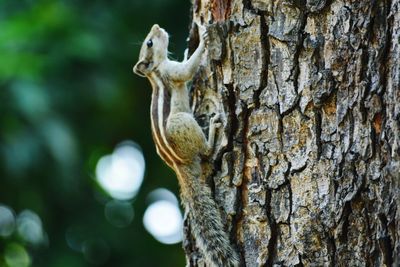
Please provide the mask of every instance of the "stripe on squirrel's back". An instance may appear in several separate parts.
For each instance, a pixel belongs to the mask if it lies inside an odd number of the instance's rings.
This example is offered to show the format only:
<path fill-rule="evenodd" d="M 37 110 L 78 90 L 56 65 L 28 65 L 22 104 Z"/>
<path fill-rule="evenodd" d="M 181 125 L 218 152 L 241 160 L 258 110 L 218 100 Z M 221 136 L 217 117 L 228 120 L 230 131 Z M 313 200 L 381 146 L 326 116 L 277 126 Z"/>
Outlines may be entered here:
<path fill-rule="evenodd" d="M 153 91 L 151 107 L 151 116 L 153 132 L 153 136 L 160 156 L 166 161 L 169 166 L 173 168 L 174 163 L 182 163 L 183 161 L 175 152 L 169 144 L 165 134 L 165 128 L 167 120 L 169 115 L 170 109 L 170 95 L 167 88 L 164 87 L 161 79 L 158 72 L 155 72 L 152 76 L 152 83 Z"/>
<path fill-rule="evenodd" d="M 152 81 L 151 80 L 153 90 L 152 94 L 151 105 L 150 116 L 151 114 L 151 126 L 153 139 L 155 143 L 157 151 L 160 157 L 172 168 L 173 166 L 173 161 L 172 159 L 166 152 L 163 148 L 162 137 L 161 139 L 160 131 L 158 123 L 158 102 L 157 100 L 159 96 L 159 89 L 158 84 Z"/>
<path fill-rule="evenodd" d="M 165 126 L 169 115 L 170 105 L 170 92 L 168 92 L 168 88 L 165 87 L 166 82 L 156 69 L 154 76 L 155 80 L 158 84 L 159 91 L 158 106 L 158 124 L 161 138 L 165 147 L 163 147 L 168 155 L 173 159 L 174 163 L 182 163 L 185 161 L 176 154 L 173 148 L 169 143 L 166 137 L 166 130 Z M 166 109 L 165 106 L 169 106 Z"/>

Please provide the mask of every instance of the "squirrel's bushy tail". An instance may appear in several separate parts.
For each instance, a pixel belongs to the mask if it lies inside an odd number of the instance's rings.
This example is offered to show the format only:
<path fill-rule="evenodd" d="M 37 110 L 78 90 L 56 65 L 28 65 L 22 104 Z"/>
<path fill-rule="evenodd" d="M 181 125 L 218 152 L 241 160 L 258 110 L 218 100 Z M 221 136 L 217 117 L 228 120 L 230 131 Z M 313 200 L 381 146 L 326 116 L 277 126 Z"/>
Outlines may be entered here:
<path fill-rule="evenodd" d="M 225 230 L 220 211 L 212 197 L 211 189 L 200 176 L 201 174 L 196 171 L 199 167 L 184 166 L 185 170 L 181 170 L 180 174 L 181 194 L 182 201 L 184 206 L 187 210 L 191 226 L 192 233 L 196 239 L 196 243 L 209 264 L 213 267 L 227 266 L 234 267 L 239 266 L 239 258 L 236 252 L 233 248 L 229 240 L 229 236 Z"/>

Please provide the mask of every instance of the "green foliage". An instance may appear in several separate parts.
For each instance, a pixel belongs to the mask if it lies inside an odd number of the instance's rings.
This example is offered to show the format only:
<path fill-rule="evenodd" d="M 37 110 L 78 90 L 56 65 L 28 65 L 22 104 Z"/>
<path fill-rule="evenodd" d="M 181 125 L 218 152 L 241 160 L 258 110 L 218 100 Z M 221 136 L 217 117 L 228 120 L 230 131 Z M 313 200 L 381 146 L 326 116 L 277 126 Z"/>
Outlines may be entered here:
<path fill-rule="evenodd" d="M 156 155 L 151 138 L 149 118 L 150 86 L 147 81 L 132 74 L 132 66 L 136 62 L 141 42 L 153 23 L 159 23 L 171 33 L 174 52 L 183 53 L 189 20 L 189 2 L 153 0 L 143 1 L 126 1 L 28 0 L 14 1 L 0 0 L 0 205 L 7 206 L 17 214 L 29 210 L 38 215 L 45 231 L 40 242 L 35 243 L 34 236 L 21 236 L 21 228 L 9 235 L 0 233 L 0 266 L 47 266 L 51 267 L 110 266 L 183 266 L 184 260 L 180 244 L 169 246 L 160 244 L 145 231 L 142 222 L 148 192 L 158 187 L 167 187 L 177 193 L 177 184 L 173 175 Z M 144 181 L 139 193 L 131 203 L 134 210 L 133 222 L 126 228 L 116 228 L 107 221 L 104 215 L 104 205 L 110 199 L 98 186 L 94 179 L 96 164 L 100 157 L 112 151 L 116 144 L 128 139 L 134 141 L 142 147 L 147 167 Z M 28 214 L 29 220 L 36 220 L 36 215 Z"/>

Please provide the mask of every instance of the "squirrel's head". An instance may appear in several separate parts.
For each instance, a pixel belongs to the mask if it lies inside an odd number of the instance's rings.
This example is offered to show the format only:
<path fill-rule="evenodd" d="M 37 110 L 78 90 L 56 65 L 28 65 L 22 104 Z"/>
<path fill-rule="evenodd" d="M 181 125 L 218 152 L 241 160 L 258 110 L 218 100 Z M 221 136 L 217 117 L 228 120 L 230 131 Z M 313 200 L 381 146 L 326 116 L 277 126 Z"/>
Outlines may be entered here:
<path fill-rule="evenodd" d="M 133 68 L 134 73 L 144 77 L 151 73 L 161 62 L 167 58 L 168 52 L 168 48 L 169 38 L 168 34 L 164 29 L 160 28 L 158 24 L 154 24 L 142 45 L 139 56 L 139 60 L 137 64 Z"/>

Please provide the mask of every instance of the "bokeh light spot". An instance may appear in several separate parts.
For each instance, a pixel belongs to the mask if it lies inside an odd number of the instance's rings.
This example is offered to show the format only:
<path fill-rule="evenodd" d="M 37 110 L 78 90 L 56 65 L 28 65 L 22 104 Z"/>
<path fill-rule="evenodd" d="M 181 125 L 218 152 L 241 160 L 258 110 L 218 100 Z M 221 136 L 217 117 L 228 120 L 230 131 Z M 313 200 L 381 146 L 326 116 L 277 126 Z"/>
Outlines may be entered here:
<path fill-rule="evenodd" d="M 136 144 L 130 141 L 125 141 L 116 147 L 113 153 L 110 155 L 103 156 L 98 162 L 96 168 L 96 178 L 101 187 L 113 198 L 121 200 L 128 200 L 133 198 L 137 193 L 143 180 L 145 165 L 144 156 Z"/>
<path fill-rule="evenodd" d="M 149 194 L 147 197 L 147 201 L 150 203 L 161 200 L 165 200 L 170 202 L 176 205 L 179 205 L 179 203 L 175 195 L 170 191 L 164 188 L 158 188 L 149 193 Z"/>
<path fill-rule="evenodd" d="M 25 267 L 30 266 L 31 260 L 29 255 L 23 246 L 20 245 L 16 243 L 11 243 L 5 248 L 4 257 L 6 263 L 8 267 Z"/>
<path fill-rule="evenodd" d="M 14 213 L 9 207 L 2 205 L 0 205 L 0 236 L 5 237 L 6 237 L 10 236 L 13 232 L 15 228 L 15 218 Z"/>
<path fill-rule="evenodd" d="M 25 241 L 30 243 L 33 245 L 37 245 L 41 244 L 45 241 L 45 237 L 44 232 L 42 227 L 42 223 L 40 217 L 35 213 L 29 210 L 24 210 L 18 215 L 17 222 L 17 230 L 19 234 Z"/>
<path fill-rule="evenodd" d="M 182 239 L 182 215 L 177 204 L 173 202 L 166 200 L 157 200 L 149 206 L 146 210 L 143 218 L 143 222 L 146 229 L 152 236 L 160 242 L 166 244 L 174 244 L 180 242 Z"/>

